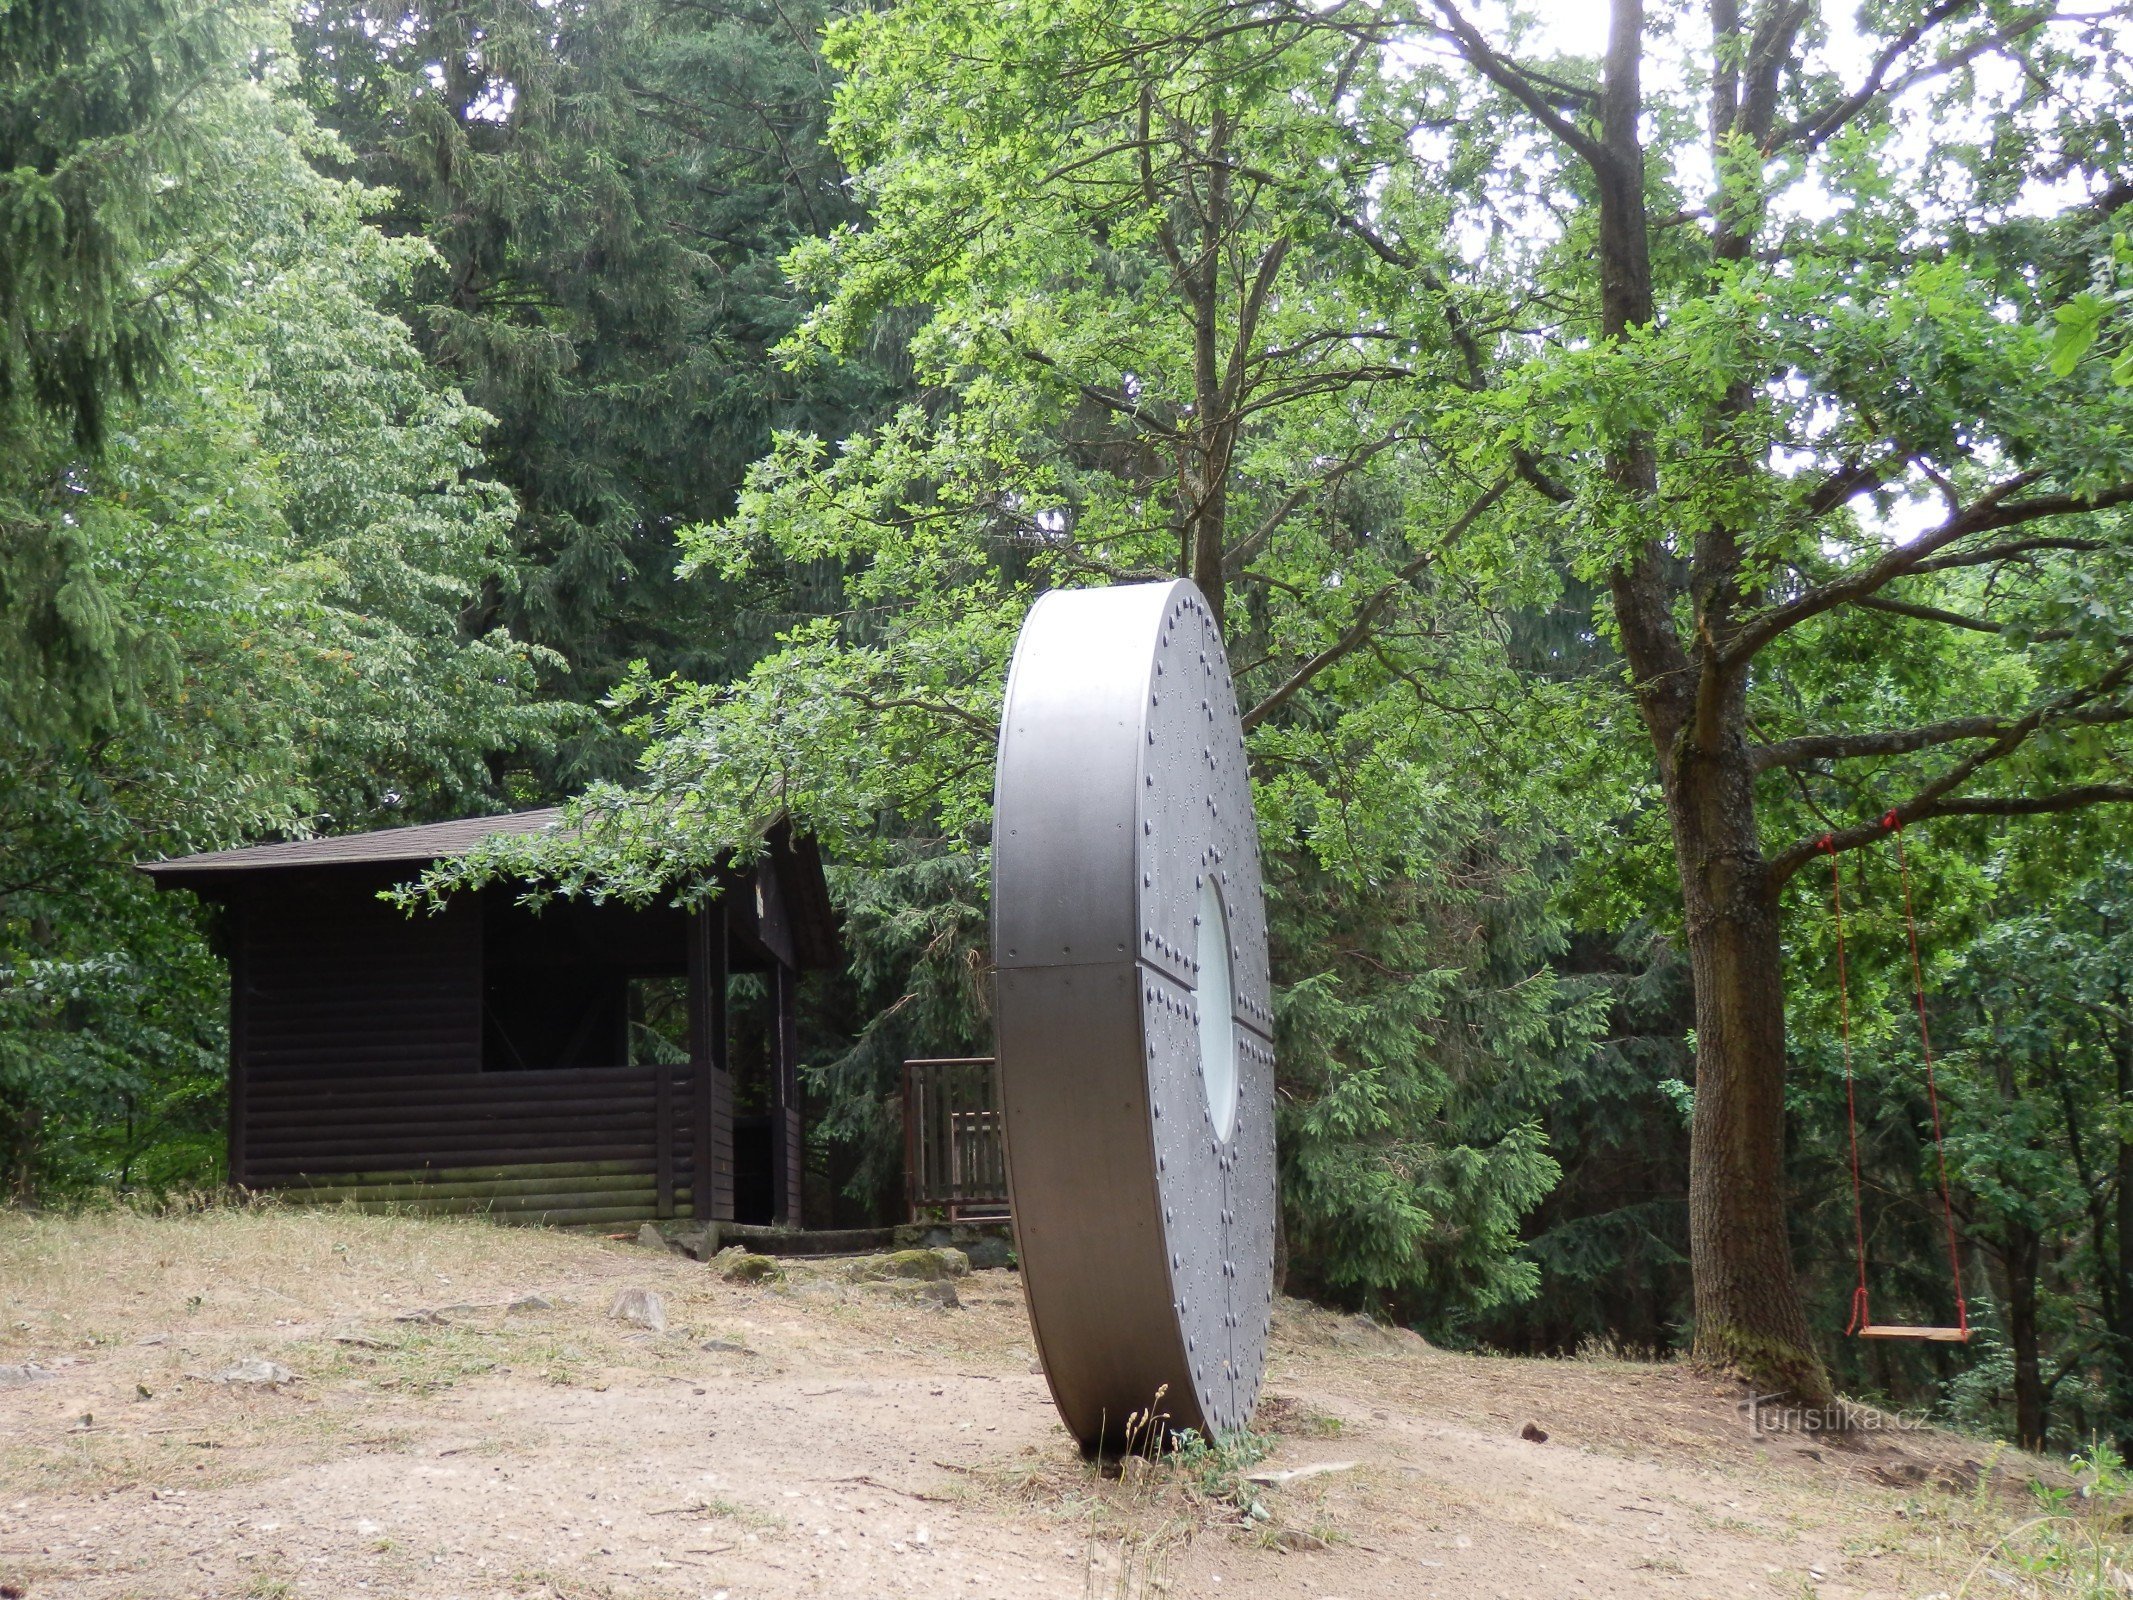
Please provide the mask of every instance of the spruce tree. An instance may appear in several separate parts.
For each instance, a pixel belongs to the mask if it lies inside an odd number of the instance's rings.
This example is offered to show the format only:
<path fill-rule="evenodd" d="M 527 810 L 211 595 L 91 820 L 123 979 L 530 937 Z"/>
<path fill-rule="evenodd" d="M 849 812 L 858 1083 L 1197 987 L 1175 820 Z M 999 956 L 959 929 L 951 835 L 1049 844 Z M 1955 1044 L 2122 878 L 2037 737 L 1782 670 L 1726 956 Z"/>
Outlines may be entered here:
<path fill-rule="evenodd" d="M 207 255 L 188 262 L 188 272 L 150 284 L 142 281 L 189 203 L 188 179 L 211 157 L 196 112 L 213 90 L 241 71 L 251 8 L 193 0 L 31 0 L 0 9 L 0 405 L 23 400 L 65 419 L 85 448 L 101 441 L 107 407 L 114 395 L 136 393 L 162 357 L 180 309 L 218 265 Z"/>
<path fill-rule="evenodd" d="M 0 8 L 0 465 L 0 731 L 16 723 L 33 733 L 110 725 L 137 665 L 129 659 L 129 636 L 98 584 L 66 504 L 74 492 L 73 466 L 102 447 L 111 405 L 141 392 L 161 364 L 187 310 L 211 295 L 234 259 L 220 249 L 179 247 L 203 174 L 216 160 L 212 107 L 244 73 L 246 45 L 264 34 L 258 7 L 205 0 L 28 0 Z M 55 426 L 71 439 L 73 451 L 43 449 L 42 434 Z"/>
<path fill-rule="evenodd" d="M 822 134 L 830 80 L 815 48 L 824 5 L 649 6 L 601 0 L 555 11 L 490 0 L 471 5 L 406 7 L 384 31 L 362 5 L 319 4 L 298 25 L 307 97 L 354 150 L 356 173 L 399 194 L 386 226 L 424 236 L 439 254 L 406 308 L 430 356 L 498 421 L 488 446 L 492 471 L 519 496 L 522 582 L 491 595 L 491 615 L 571 661 L 563 692 L 584 700 L 604 695 L 634 658 L 701 679 L 728 677 L 768 646 L 776 618 L 790 611 L 789 576 L 741 587 L 674 576 L 677 528 L 726 513 L 747 464 L 767 450 L 775 426 L 841 433 L 879 383 L 868 362 L 791 375 L 770 356 L 801 310 L 779 260 L 796 241 L 856 220 L 857 210 Z"/>

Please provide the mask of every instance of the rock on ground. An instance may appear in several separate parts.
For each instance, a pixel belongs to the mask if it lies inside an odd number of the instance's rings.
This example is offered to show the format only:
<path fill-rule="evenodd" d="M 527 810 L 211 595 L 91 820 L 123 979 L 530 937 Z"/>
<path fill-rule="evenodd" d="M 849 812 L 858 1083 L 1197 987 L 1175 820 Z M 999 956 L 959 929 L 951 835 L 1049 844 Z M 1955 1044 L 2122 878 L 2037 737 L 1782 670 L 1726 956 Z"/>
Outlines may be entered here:
<path fill-rule="evenodd" d="M 668 1324 L 664 1298 L 656 1291 L 639 1287 L 629 1287 L 618 1291 L 610 1305 L 608 1315 L 612 1319 L 636 1324 L 655 1332 L 664 1332 Z"/>
<path fill-rule="evenodd" d="M 261 1386 L 276 1386 L 294 1381 L 297 1375 L 286 1366 L 266 1358 L 248 1358 L 214 1374 L 212 1380 L 216 1383 Z"/>
<path fill-rule="evenodd" d="M 967 1276 L 971 1269 L 969 1258 L 960 1250 L 952 1248 L 906 1250 L 856 1258 L 846 1264 L 846 1275 L 856 1281 L 895 1279 L 934 1281 Z"/>
<path fill-rule="evenodd" d="M 782 1269 L 774 1258 L 750 1252 L 741 1246 L 732 1246 L 718 1252 L 714 1260 L 725 1280 L 734 1283 L 751 1283 L 771 1281 L 783 1276 Z"/>

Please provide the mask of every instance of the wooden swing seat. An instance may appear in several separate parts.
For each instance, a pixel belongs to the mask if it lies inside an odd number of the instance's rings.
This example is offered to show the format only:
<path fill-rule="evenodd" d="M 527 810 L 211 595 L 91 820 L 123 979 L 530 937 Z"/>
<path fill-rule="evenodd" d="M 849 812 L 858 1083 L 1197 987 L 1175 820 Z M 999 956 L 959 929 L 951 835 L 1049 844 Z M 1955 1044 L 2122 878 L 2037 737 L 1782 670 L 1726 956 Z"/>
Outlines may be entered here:
<path fill-rule="evenodd" d="M 1838 996 L 1842 1030 L 1858 1282 L 1852 1301 L 1852 1324 L 1845 1331 L 1864 1339 L 1967 1344 L 1970 1338 L 1955 1223 L 1949 1190 L 1940 1105 L 1935 1077 L 1918 934 L 1899 811 L 1892 809 L 1881 818 L 1881 827 L 1893 838 L 1900 877 L 1922 1056 L 1924 1060 L 1953 1293 L 1959 1321 L 1957 1326 L 1878 1324 L 1870 1322 L 1868 1261 L 1859 1150 L 1856 1082 L 1854 1078 L 1841 872 L 1835 834 L 1825 834 L 1818 845 L 1830 858 Z"/>
<path fill-rule="evenodd" d="M 1963 1327 L 1894 1325 L 1868 1325 L 1857 1329 L 1857 1337 L 1872 1339 L 1901 1340 L 1959 1343 L 1968 1343 L 1972 1331 Z"/>

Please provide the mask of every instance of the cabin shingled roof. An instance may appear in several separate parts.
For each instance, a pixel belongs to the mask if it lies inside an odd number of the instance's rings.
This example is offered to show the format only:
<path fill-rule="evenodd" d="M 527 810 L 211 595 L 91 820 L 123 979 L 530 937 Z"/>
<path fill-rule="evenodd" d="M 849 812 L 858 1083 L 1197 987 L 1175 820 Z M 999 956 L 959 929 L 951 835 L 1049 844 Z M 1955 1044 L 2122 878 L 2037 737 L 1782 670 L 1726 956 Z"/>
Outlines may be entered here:
<path fill-rule="evenodd" d="M 562 815 L 560 806 L 282 843 L 254 845 L 138 863 L 138 869 L 161 882 L 182 882 L 256 870 L 329 866 L 431 862 L 461 855 L 491 836 L 536 833 L 555 827 Z"/>
<path fill-rule="evenodd" d="M 562 807 L 545 808 L 281 843 L 254 845 L 134 864 L 161 888 L 183 888 L 211 896 L 230 893 L 255 873 L 302 869 L 413 866 L 460 856 L 492 836 L 531 834 L 562 826 Z M 836 923 L 816 842 L 781 820 L 766 830 L 771 859 L 787 880 L 797 950 L 803 967 L 830 967 L 839 961 Z"/>

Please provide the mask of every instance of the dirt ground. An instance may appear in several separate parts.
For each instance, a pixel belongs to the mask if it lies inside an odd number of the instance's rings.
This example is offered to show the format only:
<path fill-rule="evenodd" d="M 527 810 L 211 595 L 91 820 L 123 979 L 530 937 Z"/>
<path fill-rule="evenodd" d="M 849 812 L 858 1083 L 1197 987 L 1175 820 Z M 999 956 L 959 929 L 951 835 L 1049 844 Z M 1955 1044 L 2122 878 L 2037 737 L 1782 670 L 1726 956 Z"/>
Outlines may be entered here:
<path fill-rule="evenodd" d="M 1252 1485 L 1214 1456 L 1106 1475 L 1083 1461 L 1058 1424 L 1034 1364 L 1019 1279 L 1003 1270 L 957 1279 L 958 1308 L 849 1280 L 834 1262 L 762 1285 L 730 1285 L 713 1268 L 626 1242 L 453 1222 L 264 1210 L 155 1218 L 119 1212 L 55 1219 L 0 1212 L 0 1597 L 389 1596 L 747 1600 L 777 1596 L 1253 1596 L 1369 1600 L 1391 1597 L 1901 1597 L 2092 1592 L 2039 1586 L 1991 1541 L 2034 1509 L 2024 1479 L 2052 1469 L 1978 1441 L 1923 1431 L 1877 1433 L 1840 1448 L 1798 1433 L 1754 1434 L 1738 1391 L 1677 1366 L 1477 1358 L 1291 1302 L 1278 1317 L 1259 1471 L 1334 1466 L 1272 1486 Z M 633 1286 L 663 1296 L 668 1327 L 658 1334 L 608 1317 L 616 1292 Z M 294 1376 L 275 1384 L 216 1380 L 245 1360 L 277 1362 Z"/>

